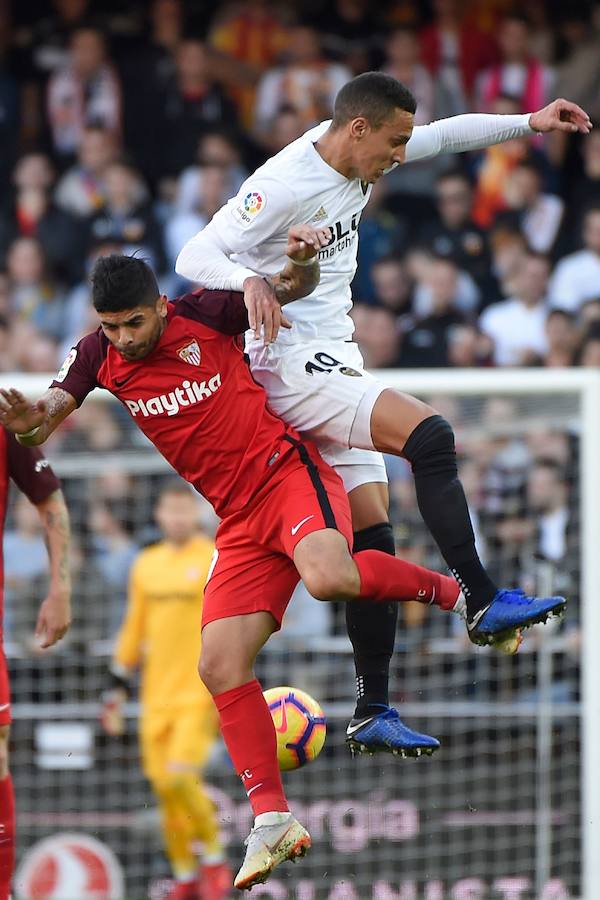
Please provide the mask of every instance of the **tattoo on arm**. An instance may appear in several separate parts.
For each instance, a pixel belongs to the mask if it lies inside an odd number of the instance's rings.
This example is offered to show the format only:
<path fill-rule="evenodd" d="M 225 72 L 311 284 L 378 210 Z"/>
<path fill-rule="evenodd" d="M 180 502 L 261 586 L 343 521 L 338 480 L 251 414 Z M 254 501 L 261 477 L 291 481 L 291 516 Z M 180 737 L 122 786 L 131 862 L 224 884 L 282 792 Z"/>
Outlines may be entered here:
<path fill-rule="evenodd" d="M 283 305 L 308 295 L 315 289 L 319 282 L 320 276 L 320 269 L 315 257 L 314 265 L 307 266 L 296 266 L 292 262 L 288 262 L 280 274 L 270 279 L 278 302 Z"/>
<path fill-rule="evenodd" d="M 42 503 L 37 506 L 44 525 L 46 542 L 50 559 L 51 577 L 63 588 L 68 590 L 70 586 L 70 572 L 69 557 L 70 537 L 69 514 L 62 493 L 59 489 L 53 493 Z"/>

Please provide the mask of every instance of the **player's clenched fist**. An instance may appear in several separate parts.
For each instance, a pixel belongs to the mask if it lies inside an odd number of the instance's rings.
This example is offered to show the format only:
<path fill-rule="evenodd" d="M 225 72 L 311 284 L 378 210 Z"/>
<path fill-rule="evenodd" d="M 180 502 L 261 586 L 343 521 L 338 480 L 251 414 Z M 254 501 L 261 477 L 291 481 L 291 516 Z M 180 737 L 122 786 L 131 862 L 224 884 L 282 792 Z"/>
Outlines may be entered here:
<path fill-rule="evenodd" d="M 288 232 L 288 241 L 286 251 L 287 256 L 294 262 L 302 262 L 307 261 L 317 256 L 319 250 L 327 246 L 331 241 L 331 237 L 332 233 L 329 227 L 318 229 L 306 224 L 302 224 L 291 227 Z"/>

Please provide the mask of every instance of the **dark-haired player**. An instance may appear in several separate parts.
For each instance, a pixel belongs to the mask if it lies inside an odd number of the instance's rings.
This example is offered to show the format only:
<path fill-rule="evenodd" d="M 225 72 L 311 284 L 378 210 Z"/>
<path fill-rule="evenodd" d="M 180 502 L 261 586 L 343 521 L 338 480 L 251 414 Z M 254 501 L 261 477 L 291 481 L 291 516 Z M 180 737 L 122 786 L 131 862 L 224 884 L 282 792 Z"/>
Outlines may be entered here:
<path fill-rule="evenodd" d="M 13 434 L 0 426 L 0 900 L 7 900 L 14 866 L 15 846 L 15 811 L 13 785 L 9 769 L 9 734 L 11 718 L 11 706 L 8 673 L 3 647 L 2 610 L 3 578 L 2 535 L 5 520 L 9 483 L 11 479 L 36 508 L 43 526 L 49 556 L 50 580 L 48 594 L 40 606 L 35 632 L 41 648 L 50 647 L 65 635 L 71 620 L 70 596 L 71 590 L 69 560 L 69 518 L 59 482 L 47 461 L 38 449 L 20 446 Z"/>
<path fill-rule="evenodd" d="M 222 521 L 217 533 L 215 555 L 205 592 L 202 622 L 201 676 L 217 705 L 222 733 L 236 770 L 242 779 L 256 818 L 235 886 L 243 890 L 266 879 L 276 864 L 303 854 L 310 845 L 310 836 L 289 813 L 278 768 L 274 725 L 253 668 L 256 655 L 279 625 L 299 575 L 312 595 L 321 600 L 369 600 L 369 605 L 414 599 L 453 610 L 461 601 L 459 586 L 452 579 L 372 549 L 351 554 L 352 532 L 349 503 L 340 478 L 321 458 L 315 448 L 269 409 L 266 392 L 252 377 L 238 339 L 249 323 L 242 296 L 220 291 L 186 295 L 171 303 L 159 292 L 154 275 L 142 259 L 112 256 L 98 259 L 92 275 L 93 301 L 102 326 L 74 347 L 43 401 L 31 404 L 16 390 L 0 392 L 0 420 L 26 442 L 41 443 L 96 385 L 118 396 L 137 424 L 172 466 L 210 501 Z M 282 304 L 315 288 L 319 265 L 290 263 L 276 279 L 275 288 Z M 291 229 L 286 252 L 301 262 L 315 250 L 307 245 L 319 236 L 306 225 Z M 522 606 L 519 625 L 546 614 L 563 612 L 564 600 L 557 597 Z M 439 743 L 432 738 L 421 736 L 422 745 L 431 752 Z"/>
<path fill-rule="evenodd" d="M 413 126 L 416 103 L 410 91 L 393 77 L 372 71 L 350 80 L 336 96 L 333 118 L 307 132 L 260 167 L 202 231 L 186 244 L 175 263 L 178 273 L 206 287 L 243 291 L 252 329 L 246 344 L 254 377 L 266 388 L 271 407 L 304 436 L 314 439 L 324 459 L 339 472 L 351 500 L 355 550 L 374 548 L 393 555 L 394 541 L 388 518 L 387 476 L 380 451 L 404 456 L 412 466 L 420 512 L 466 598 L 468 632 L 473 642 L 482 643 L 481 623 L 510 622 L 513 607 L 530 601 L 518 590 L 498 590 L 479 561 L 464 493 L 457 474 L 453 429 L 428 405 L 388 387 L 365 372 L 358 346 L 352 342 L 351 283 L 356 266 L 359 221 L 374 182 L 396 165 L 426 159 L 442 153 L 473 150 L 515 138 L 555 130 L 587 133 L 592 126 L 586 113 L 575 104 L 561 99 L 530 115 L 463 115 L 422 126 Z M 347 604 L 347 629 L 353 645 L 357 680 L 357 705 L 346 735 L 352 747 L 414 750 L 421 743 L 388 704 L 389 667 L 396 633 L 397 607 Z M 278 334 L 279 304 L 263 277 L 281 269 L 288 227 L 303 221 L 327 232 L 318 244 L 321 279 L 315 291 L 285 310 L 293 328 Z M 503 648 L 518 649 L 518 632 Z"/>

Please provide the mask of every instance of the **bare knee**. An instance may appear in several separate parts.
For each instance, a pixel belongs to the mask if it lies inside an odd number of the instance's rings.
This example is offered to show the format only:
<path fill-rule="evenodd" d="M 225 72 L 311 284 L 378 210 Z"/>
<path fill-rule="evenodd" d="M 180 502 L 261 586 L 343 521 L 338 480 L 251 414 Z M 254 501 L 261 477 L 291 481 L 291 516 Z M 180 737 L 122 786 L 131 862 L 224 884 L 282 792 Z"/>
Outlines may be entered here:
<path fill-rule="evenodd" d="M 202 647 L 198 670 L 202 681 L 213 697 L 217 695 L 246 683 L 253 678 L 252 661 L 232 656 L 227 647 L 209 644 Z"/>
<path fill-rule="evenodd" d="M 356 596 L 358 591 L 357 577 L 355 567 L 348 555 L 348 562 L 341 563 L 336 565 L 322 558 L 309 562 L 302 573 L 302 579 L 309 593 L 318 600 L 327 602 L 348 600 Z"/>
<path fill-rule="evenodd" d="M 9 733 L 10 729 L 8 725 L 0 726 L 0 780 L 4 779 L 9 774 L 9 753 L 8 749 Z"/>

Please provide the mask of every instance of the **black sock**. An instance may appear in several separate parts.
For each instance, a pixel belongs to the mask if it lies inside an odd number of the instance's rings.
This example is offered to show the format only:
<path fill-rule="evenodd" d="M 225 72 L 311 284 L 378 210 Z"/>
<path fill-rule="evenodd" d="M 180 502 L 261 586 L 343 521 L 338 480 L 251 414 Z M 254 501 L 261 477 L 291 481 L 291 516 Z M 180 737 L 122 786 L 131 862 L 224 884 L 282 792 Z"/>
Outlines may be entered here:
<path fill-rule="evenodd" d="M 438 415 L 434 415 L 421 422 L 414 430 L 405 444 L 403 455 L 411 464 L 415 482 L 417 500 L 422 517 L 436 542 L 453 576 L 459 583 L 465 596 L 469 618 L 489 603 L 497 589 L 484 568 L 477 554 L 473 532 L 464 491 L 458 476 L 453 432 L 447 421 Z"/>
<path fill-rule="evenodd" d="M 379 713 L 388 706 L 389 698 L 388 693 L 389 667 L 394 648 L 399 604 L 367 604 L 363 602 L 347 602 L 346 607 L 346 620 L 348 633 L 353 647 L 356 676 L 356 701 L 355 718 L 362 718 Z M 383 522 L 354 533 L 354 551 L 377 549 L 392 555 L 396 555 L 392 528 L 389 522 Z"/>

